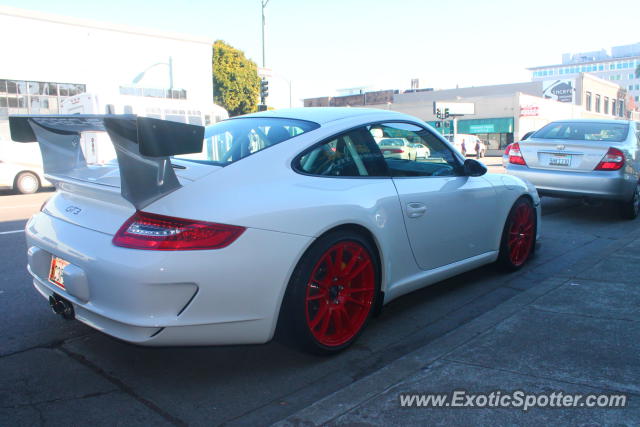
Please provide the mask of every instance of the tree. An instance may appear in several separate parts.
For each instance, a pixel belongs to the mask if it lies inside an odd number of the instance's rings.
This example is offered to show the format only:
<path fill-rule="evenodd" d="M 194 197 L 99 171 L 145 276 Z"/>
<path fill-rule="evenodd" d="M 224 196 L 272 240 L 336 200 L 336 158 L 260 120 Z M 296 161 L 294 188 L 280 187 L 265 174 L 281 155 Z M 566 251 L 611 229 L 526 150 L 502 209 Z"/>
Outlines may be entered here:
<path fill-rule="evenodd" d="M 259 97 L 260 79 L 258 75 L 256 63 L 246 58 L 244 53 L 221 40 L 214 41 L 212 66 L 214 90 L 214 102 L 224 107 L 231 117 L 256 111 Z"/>

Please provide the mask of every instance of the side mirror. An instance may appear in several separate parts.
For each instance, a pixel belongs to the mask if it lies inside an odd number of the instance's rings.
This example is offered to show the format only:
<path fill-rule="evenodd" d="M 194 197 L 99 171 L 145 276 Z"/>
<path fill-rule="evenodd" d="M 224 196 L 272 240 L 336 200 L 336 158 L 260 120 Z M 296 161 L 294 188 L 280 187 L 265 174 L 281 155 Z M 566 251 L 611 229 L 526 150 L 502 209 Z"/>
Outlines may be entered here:
<path fill-rule="evenodd" d="M 487 173 L 487 168 L 481 163 L 476 160 L 472 159 L 466 159 L 464 163 L 464 169 L 465 175 L 474 177 L 481 176 Z"/>

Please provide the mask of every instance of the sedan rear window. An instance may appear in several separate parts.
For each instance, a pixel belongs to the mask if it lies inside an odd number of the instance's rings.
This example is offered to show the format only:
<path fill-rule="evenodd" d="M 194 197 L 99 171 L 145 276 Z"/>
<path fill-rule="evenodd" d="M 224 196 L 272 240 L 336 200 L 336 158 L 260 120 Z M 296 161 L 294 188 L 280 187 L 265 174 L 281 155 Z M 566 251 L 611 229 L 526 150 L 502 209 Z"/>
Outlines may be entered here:
<path fill-rule="evenodd" d="M 207 126 L 205 130 L 205 138 L 202 152 L 176 156 L 178 158 L 196 162 L 221 166 L 225 166 L 257 152 L 312 130 L 317 129 L 320 125 L 316 123 L 302 120 L 279 118 L 247 117 L 228 120 L 217 123 L 211 126 Z"/>
<path fill-rule="evenodd" d="M 587 122 L 554 122 L 545 126 L 541 129 L 533 134 L 531 137 L 539 139 L 553 139 L 576 140 L 598 141 L 619 142 L 626 140 L 629 130 L 629 125 L 626 123 L 609 123 Z"/>

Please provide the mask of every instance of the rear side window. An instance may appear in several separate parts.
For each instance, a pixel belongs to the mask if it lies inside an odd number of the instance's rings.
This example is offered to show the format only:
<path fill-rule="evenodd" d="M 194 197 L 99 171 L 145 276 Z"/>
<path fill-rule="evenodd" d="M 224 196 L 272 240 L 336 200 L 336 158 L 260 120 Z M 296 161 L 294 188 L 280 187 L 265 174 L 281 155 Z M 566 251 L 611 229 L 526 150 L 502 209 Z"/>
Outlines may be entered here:
<path fill-rule="evenodd" d="M 625 123 L 609 123 L 587 122 L 554 122 L 547 125 L 532 135 L 532 137 L 540 139 L 553 139 L 576 140 L 598 141 L 619 142 L 626 140 L 629 130 L 629 125 Z"/>
<path fill-rule="evenodd" d="M 369 132 L 364 128 L 358 128 L 335 137 L 305 153 L 299 158 L 294 166 L 299 172 L 315 175 L 341 177 L 373 177 L 388 176 L 382 156 Z"/>
<path fill-rule="evenodd" d="M 177 158 L 215 165 L 224 166 L 242 159 L 257 152 L 307 132 L 318 128 L 320 124 L 301 120 L 277 118 L 249 117 L 223 121 L 207 127 L 205 131 L 205 138 L 202 152 L 198 153 L 176 156 Z"/>

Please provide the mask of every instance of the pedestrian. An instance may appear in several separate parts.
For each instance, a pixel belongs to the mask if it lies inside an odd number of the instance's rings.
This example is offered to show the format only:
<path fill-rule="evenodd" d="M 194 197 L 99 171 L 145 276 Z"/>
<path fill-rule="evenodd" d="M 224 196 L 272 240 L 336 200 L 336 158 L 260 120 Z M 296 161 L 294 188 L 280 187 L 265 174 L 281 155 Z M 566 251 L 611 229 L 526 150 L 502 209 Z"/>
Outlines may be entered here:
<path fill-rule="evenodd" d="M 480 141 L 477 137 L 475 147 L 476 158 L 479 159 L 481 158 L 481 148 Z"/>
<path fill-rule="evenodd" d="M 466 157 L 466 147 L 465 140 L 463 137 L 461 144 L 461 150 L 463 157 Z"/>

